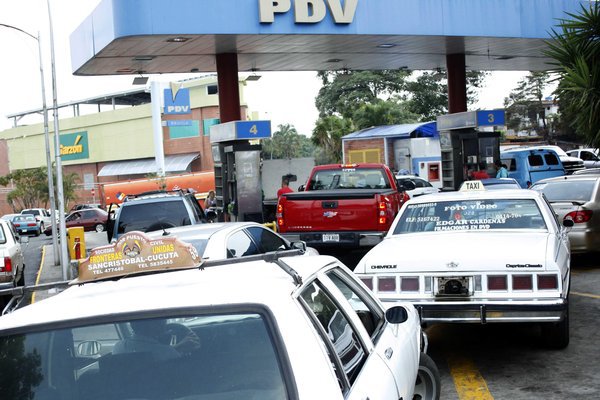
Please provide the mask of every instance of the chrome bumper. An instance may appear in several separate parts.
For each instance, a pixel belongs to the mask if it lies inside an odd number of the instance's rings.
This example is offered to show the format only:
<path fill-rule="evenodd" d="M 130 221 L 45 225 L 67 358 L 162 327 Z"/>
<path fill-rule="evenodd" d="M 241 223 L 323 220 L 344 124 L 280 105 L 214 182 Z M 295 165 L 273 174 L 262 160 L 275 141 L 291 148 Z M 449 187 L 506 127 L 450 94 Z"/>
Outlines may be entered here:
<path fill-rule="evenodd" d="M 524 301 L 523 300 L 483 301 L 412 301 L 420 316 L 422 323 L 508 323 L 517 322 L 521 323 L 528 322 L 557 322 L 563 319 L 567 309 L 568 300 L 562 299 L 544 299 Z"/>
<path fill-rule="evenodd" d="M 301 241 L 305 242 L 310 247 L 347 247 L 351 248 L 360 247 L 371 247 L 381 242 L 386 233 L 384 232 L 345 232 L 333 231 L 331 232 L 313 232 L 291 233 L 283 233 L 280 235 L 292 242 Z M 336 242 L 332 241 L 324 242 L 322 238 L 324 234 L 339 234 L 340 240 Z"/>

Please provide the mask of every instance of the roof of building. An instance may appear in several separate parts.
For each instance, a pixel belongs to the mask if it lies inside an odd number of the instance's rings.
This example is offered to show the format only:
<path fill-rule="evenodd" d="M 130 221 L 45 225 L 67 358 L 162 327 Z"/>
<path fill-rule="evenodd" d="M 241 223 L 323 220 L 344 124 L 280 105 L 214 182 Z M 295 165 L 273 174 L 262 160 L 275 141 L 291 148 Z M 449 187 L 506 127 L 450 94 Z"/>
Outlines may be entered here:
<path fill-rule="evenodd" d="M 406 138 L 433 137 L 439 137 L 439 134 L 436 128 L 436 122 L 423 122 L 425 123 L 403 124 L 372 127 L 348 134 L 342 137 L 343 140 L 354 139 L 385 138 L 383 137 Z"/>

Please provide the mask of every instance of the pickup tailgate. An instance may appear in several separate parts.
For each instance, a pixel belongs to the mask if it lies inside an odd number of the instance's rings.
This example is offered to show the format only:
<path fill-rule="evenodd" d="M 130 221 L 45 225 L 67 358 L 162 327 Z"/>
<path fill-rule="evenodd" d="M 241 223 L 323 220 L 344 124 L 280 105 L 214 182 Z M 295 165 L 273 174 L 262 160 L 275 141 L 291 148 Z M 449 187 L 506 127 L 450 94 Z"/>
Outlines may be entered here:
<path fill-rule="evenodd" d="M 284 207 L 285 232 L 340 231 L 374 231 L 382 229 L 378 222 L 378 198 L 394 192 L 388 189 L 353 189 L 341 190 L 324 190 L 292 193 L 284 194 L 285 199 L 282 203 Z"/>

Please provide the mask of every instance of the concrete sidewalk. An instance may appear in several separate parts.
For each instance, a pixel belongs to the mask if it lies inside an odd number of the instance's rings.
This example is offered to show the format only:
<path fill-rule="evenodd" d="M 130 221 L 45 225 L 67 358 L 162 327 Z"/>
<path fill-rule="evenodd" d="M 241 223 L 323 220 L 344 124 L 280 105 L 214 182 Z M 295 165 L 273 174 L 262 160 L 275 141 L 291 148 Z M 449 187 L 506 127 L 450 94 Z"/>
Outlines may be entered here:
<path fill-rule="evenodd" d="M 49 284 L 64 281 L 63 276 L 63 270 L 61 265 L 54 265 L 54 250 L 52 244 L 44 245 L 42 249 L 42 255 L 38 273 L 35 284 L 38 285 Z M 86 254 L 89 254 L 90 250 L 96 247 L 108 244 L 106 232 L 85 232 L 85 240 Z M 31 303 L 38 302 L 52 296 L 60 292 L 61 291 L 54 288 L 36 291 L 32 295 Z M 72 274 L 68 276 L 74 276 L 74 272 L 68 271 Z"/>

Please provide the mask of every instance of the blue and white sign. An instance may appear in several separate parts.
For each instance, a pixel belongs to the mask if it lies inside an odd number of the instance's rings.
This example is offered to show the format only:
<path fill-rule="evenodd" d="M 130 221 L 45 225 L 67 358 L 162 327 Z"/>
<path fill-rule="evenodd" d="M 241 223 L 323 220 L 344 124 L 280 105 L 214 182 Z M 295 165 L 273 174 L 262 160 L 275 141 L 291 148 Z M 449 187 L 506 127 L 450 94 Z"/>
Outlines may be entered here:
<path fill-rule="evenodd" d="M 232 121 L 225 123 L 210 126 L 210 139 L 211 143 L 216 143 L 229 141 L 242 140 L 263 139 L 271 137 L 271 121 L 267 120 L 262 120 L 258 121 Z"/>
<path fill-rule="evenodd" d="M 192 126 L 192 120 L 168 120 L 166 121 L 168 127 L 185 126 Z"/>
<path fill-rule="evenodd" d="M 477 113 L 477 126 L 481 127 L 482 126 L 501 126 L 505 125 L 505 110 L 478 110 Z"/>
<path fill-rule="evenodd" d="M 164 114 L 174 115 L 191 114 L 190 95 L 189 89 L 185 88 L 181 88 L 174 93 L 171 89 L 164 89 Z"/>

